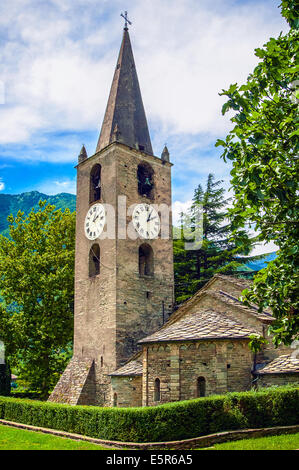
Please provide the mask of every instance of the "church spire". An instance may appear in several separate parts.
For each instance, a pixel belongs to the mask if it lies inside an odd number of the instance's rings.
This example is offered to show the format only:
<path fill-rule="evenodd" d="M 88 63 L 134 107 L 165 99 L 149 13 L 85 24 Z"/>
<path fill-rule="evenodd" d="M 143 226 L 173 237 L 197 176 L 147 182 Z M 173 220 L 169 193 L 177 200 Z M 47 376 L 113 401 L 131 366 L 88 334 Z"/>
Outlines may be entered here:
<path fill-rule="evenodd" d="M 153 152 L 144 109 L 131 45 L 127 24 L 124 29 L 122 42 L 111 88 L 107 106 L 97 147 L 96 152 L 100 151 L 111 143 L 116 141 L 145 152 L 153 156 Z"/>

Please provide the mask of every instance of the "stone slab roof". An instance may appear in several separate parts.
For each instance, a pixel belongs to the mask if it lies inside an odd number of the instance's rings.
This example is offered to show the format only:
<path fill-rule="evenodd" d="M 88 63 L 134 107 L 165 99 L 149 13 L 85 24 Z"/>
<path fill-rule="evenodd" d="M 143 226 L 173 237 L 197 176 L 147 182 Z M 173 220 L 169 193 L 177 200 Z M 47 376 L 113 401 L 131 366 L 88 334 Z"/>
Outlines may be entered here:
<path fill-rule="evenodd" d="M 217 291 L 219 292 L 209 292 L 209 294 L 220 299 L 228 304 L 234 305 L 246 312 L 256 317 L 261 320 L 269 322 L 272 322 L 274 319 L 272 315 L 269 310 L 264 310 L 261 312 L 259 312 L 257 307 L 253 306 L 248 307 L 241 301 L 237 298 L 230 294 L 221 290 Z"/>
<path fill-rule="evenodd" d="M 159 330 L 153 334 L 139 341 L 139 344 L 174 341 L 202 340 L 221 339 L 243 339 L 247 338 L 252 334 L 257 332 L 253 329 L 247 328 L 239 322 L 233 320 L 229 318 L 224 314 L 211 310 L 203 310 L 201 309 L 196 312 L 187 314 L 173 323 L 167 323 Z"/>
<path fill-rule="evenodd" d="M 249 288 L 252 286 L 253 282 L 252 280 L 233 276 L 231 275 L 216 273 L 211 280 L 219 278 L 232 283 L 237 286 L 242 290 Z M 204 285 L 204 289 L 207 285 L 207 283 L 205 287 Z"/>
<path fill-rule="evenodd" d="M 178 307 L 170 317 L 167 324 L 174 323 L 189 313 L 187 312 L 196 305 L 205 296 L 209 296 L 224 302 L 229 306 L 231 305 L 238 308 L 246 314 L 254 317 L 264 323 L 270 323 L 274 320 L 271 312 L 267 310 L 260 313 L 257 307 L 249 307 L 228 292 L 225 292 L 216 287 L 217 278 L 235 285 L 240 288 L 240 292 L 251 285 L 251 281 L 249 280 L 241 279 L 231 276 L 216 274 L 203 288 L 198 291 L 190 298 L 180 305 Z"/>
<path fill-rule="evenodd" d="M 291 354 L 285 355 L 280 356 L 266 365 L 266 366 L 261 369 L 259 369 L 256 373 L 260 375 L 267 374 L 276 374 L 299 373 L 299 359 L 295 358 Z"/>
<path fill-rule="evenodd" d="M 142 362 L 137 360 L 132 360 L 114 372 L 108 375 L 113 376 L 137 376 L 142 375 Z"/>

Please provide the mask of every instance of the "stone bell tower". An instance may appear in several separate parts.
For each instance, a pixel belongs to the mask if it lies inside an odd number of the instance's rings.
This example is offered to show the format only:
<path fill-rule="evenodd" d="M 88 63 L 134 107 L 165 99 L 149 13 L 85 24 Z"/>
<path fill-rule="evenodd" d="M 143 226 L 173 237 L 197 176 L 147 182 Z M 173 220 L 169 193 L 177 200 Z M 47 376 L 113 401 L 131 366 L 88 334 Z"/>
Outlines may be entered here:
<path fill-rule="evenodd" d="M 88 157 L 84 146 L 81 151 L 77 167 L 77 201 L 75 283 L 74 355 L 48 400 L 74 404 L 112 405 L 110 378 L 109 374 L 122 365 L 137 351 L 137 341 L 161 327 L 171 313 L 174 300 L 172 229 L 171 213 L 167 220 L 161 213 L 165 207 L 171 208 L 171 165 L 167 149 L 163 151 L 162 158 L 154 157 L 132 51 L 128 29 L 126 24 L 105 114 L 95 154 Z M 169 231 L 169 237 L 161 235 L 163 231 Z M 132 212 L 134 205 L 138 205 L 136 212 Z"/>

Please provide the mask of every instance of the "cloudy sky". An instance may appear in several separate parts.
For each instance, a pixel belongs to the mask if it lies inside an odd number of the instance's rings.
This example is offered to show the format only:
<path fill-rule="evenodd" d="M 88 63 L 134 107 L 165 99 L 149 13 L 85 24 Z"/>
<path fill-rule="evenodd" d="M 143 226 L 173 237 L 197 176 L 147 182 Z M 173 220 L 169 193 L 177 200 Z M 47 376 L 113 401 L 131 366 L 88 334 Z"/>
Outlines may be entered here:
<path fill-rule="evenodd" d="M 173 162 L 173 202 L 176 211 L 185 207 L 198 183 L 204 184 L 209 172 L 224 180 L 225 188 L 229 188 L 229 165 L 220 160 L 221 149 L 213 147 L 217 138 L 223 138 L 231 128 L 230 120 L 220 114 L 224 99 L 217 94 L 234 82 L 243 83 L 257 62 L 253 49 L 263 46 L 270 36 L 275 37 L 289 28 L 280 14 L 279 0 L 172 0 L 130 0 L 129 4 L 118 0 L 1 0 L 0 7 L 0 190 L 4 194 L 36 190 L 49 194 L 64 192 L 75 192 L 75 166 L 80 148 L 84 142 L 89 155 L 94 154 L 122 37 L 123 21 L 119 14 L 126 8 L 133 23 L 130 32 L 137 69 L 155 155 L 159 157 L 166 142 Z"/>

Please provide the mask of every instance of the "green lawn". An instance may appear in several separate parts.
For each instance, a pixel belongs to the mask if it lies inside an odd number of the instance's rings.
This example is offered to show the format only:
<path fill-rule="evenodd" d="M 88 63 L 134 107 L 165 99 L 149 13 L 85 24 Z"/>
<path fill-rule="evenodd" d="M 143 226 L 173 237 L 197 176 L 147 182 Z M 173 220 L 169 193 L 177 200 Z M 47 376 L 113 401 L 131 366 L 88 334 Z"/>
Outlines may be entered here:
<path fill-rule="evenodd" d="M 75 441 L 71 439 L 61 438 L 56 436 L 33 431 L 29 431 L 6 426 L 0 424 L 0 450 L 108 450 L 98 445 L 83 441 Z"/>
<path fill-rule="evenodd" d="M 2 425 L 0 425 L 0 450 L 108 450 L 98 445 L 83 441 L 75 441 L 71 439 L 63 438 L 38 432 L 24 430 Z M 220 444 L 216 444 L 212 447 L 203 450 L 292 450 L 299 449 L 299 433 L 293 434 L 249 439 L 229 442 Z"/>
<path fill-rule="evenodd" d="M 220 444 L 216 444 L 212 447 L 205 449 L 208 450 L 292 450 L 299 449 L 299 433 L 293 434 L 276 436 L 272 436 L 260 438 L 247 439 L 237 441 L 233 441 Z"/>

